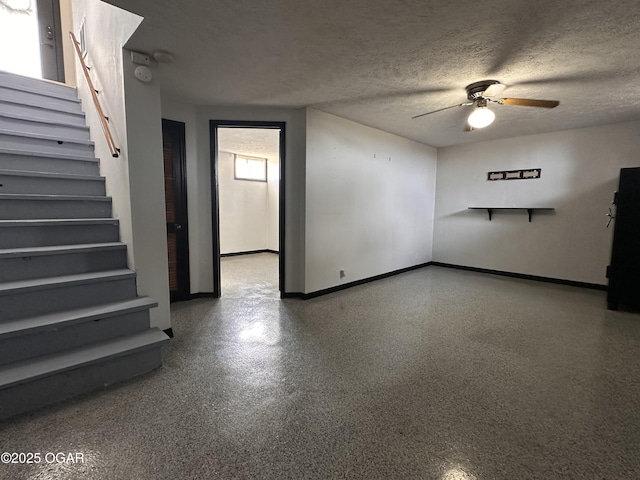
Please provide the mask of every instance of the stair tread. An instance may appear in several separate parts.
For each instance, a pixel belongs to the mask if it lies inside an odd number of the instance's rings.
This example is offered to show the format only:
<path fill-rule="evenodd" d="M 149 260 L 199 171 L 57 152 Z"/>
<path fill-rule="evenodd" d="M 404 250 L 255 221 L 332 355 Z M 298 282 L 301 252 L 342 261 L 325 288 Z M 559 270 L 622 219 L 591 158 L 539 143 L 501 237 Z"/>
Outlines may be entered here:
<path fill-rule="evenodd" d="M 41 226 L 76 225 L 94 225 L 98 224 L 113 225 L 119 224 L 118 219 L 108 218 L 89 218 L 85 219 L 40 219 L 8 220 L 0 220 L 0 227 L 17 227 L 32 226 L 36 227 Z"/>
<path fill-rule="evenodd" d="M 65 100 L 74 100 L 79 103 L 80 101 L 77 96 L 77 88 L 62 83 L 44 79 L 37 79 L 8 72 L 0 71 L 0 87 L 9 89 L 22 91 L 28 93 L 32 93 L 55 98 L 59 98 Z M 43 87 L 42 89 L 26 86 L 13 84 L 5 80 L 13 78 L 22 79 L 27 82 L 37 84 Z M 58 91 L 64 91 L 64 94 L 60 95 L 55 93 L 54 89 Z M 47 88 L 50 86 L 54 88 Z"/>
<path fill-rule="evenodd" d="M 54 374 L 78 368 L 149 348 L 161 345 L 169 341 L 169 337 L 157 327 L 145 331 L 103 342 L 58 353 L 9 364 L 0 368 L 0 389 L 6 388 Z"/>
<path fill-rule="evenodd" d="M 80 125 L 72 123 L 65 122 L 61 120 L 54 120 L 42 117 L 37 116 L 14 113 L 4 112 L 0 112 L 0 117 L 9 118 L 7 119 L 36 123 L 40 123 L 54 126 L 58 126 L 77 129 L 80 130 L 90 131 L 89 127 L 85 125 Z"/>
<path fill-rule="evenodd" d="M 1 169 L 0 167 L 0 175 L 16 176 L 23 177 L 36 177 L 56 179 L 83 180 L 104 182 L 104 177 L 97 175 L 71 174 L 67 173 L 45 172 L 33 171 Z"/>
<path fill-rule="evenodd" d="M 61 142 L 66 143 L 71 143 L 92 146 L 94 145 L 94 142 L 90 140 L 75 139 L 73 138 L 47 135 L 36 133 L 26 132 L 14 130 L 4 129 L 0 129 L 0 135 L 12 136 L 24 138 L 37 139 L 41 140 Z"/>
<path fill-rule="evenodd" d="M 92 157 L 81 155 L 76 155 L 64 153 L 35 152 L 28 150 L 17 149 L 7 148 L 0 148 L 0 154 L 19 155 L 55 159 L 70 160 L 74 160 L 90 162 L 99 163 L 99 159 Z"/>
<path fill-rule="evenodd" d="M 103 250 L 126 249 L 126 244 L 119 242 L 106 242 L 104 243 L 78 244 L 34 247 L 20 248 L 0 249 L 0 258 L 6 258 L 26 256 L 33 256 L 53 254 L 78 253 L 86 251 L 99 250 Z"/>
<path fill-rule="evenodd" d="M 138 297 L 134 299 L 97 305 L 89 307 L 52 313 L 0 323 L 0 338 L 6 338 L 18 336 L 28 333 L 34 333 L 38 331 L 54 329 L 79 323 L 87 322 L 108 317 L 156 307 L 159 304 L 154 300 L 148 297 Z"/>
<path fill-rule="evenodd" d="M 111 197 L 102 196 L 70 195 L 62 195 L 24 194 L 0 194 L 0 200 L 4 199 L 9 200 L 43 200 L 72 201 L 74 200 L 87 201 L 111 202 Z"/>
<path fill-rule="evenodd" d="M 49 277 L 0 283 L 0 295 L 10 295 L 18 293 L 22 291 L 46 289 L 71 284 L 83 284 L 99 282 L 105 280 L 113 280 L 121 278 L 126 278 L 135 277 L 135 272 L 128 269 L 118 269 L 99 272 L 95 272 L 60 276 L 54 277 Z"/>
<path fill-rule="evenodd" d="M 34 100 L 28 100 L 24 99 L 18 100 L 0 98 L 0 103 L 4 103 L 22 106 L 42 110 L 52 111 L 64 114 L 84 117 L 86 115 L 80 109 L 80 102 L 70 102 L 69 108 L 65 108 L 61 106 L 45 105 Z M 62 98 L 60 99 L 64 101 L 66 99 Z"/>

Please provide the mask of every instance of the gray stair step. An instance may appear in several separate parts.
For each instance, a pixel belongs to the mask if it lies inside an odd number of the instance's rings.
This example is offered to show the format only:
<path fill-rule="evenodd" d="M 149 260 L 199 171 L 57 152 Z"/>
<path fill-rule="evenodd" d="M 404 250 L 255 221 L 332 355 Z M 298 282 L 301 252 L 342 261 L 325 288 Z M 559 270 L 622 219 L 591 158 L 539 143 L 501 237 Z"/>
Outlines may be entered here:
<path fill-rule="evenodd" d="M 0 194 L 0 220 L 39 219 L 70 218 L 107 218 L 111 216 L 111 197 L 89 196 L 46 195 L 18 194 Z"/>
<path fill-rule="evenodd" d="M 7 365 L 0 369 L 0 390 L 31 381 L 56 373 L 101 361 L 140 349 L 144 349 L 159 343 L 166 343 L 169 337 L 156 327 L 137 334 L 121 337 L 106 342 L 102 342 L 82 348 L 72 349 L 63 353 L 38 357 L 32 360 Z"/>
<path fill-rule="evenodd" d="M 40 153 L 27 151 L 21 148 L 15 149 L 6 149 L 0 148 L 0 169 L 13 170 L 76 174 L 95 175 L 99 175 L 99 161 L 93 154 L 89 155 L 56 154 L 52 153 Z"/>
<path fill-rule="evenodd" d="M 0 324 L 0 366 L 30 358 L 37 352 L 38 357 L 60 351 L 139 332 L 149 328 L 149 309 L 158 306 L 156 302 L 146 296 L 130 300 L 93 306 L 86 308 L 48 314 Z"/>
<path fill-rule="evenodd" d="M 81 112 L 81 101 L 76 97 L 64 97 L 53 95 L 49 92 L 41 92 L 31 89 L 22 89 L 4 85 L 0 85 L 0 100 L 7 102 L 20 103 L 26 105 L 35 106 L 41 108 L 53 109 L 68 112 Z"/>
<path fill-rule="evenodd" d="M 137 297 L 135 278 L 135 272 L 128 270 L 122 269 L 102 272 L 97 272 L 6 282 L 0 283 L 0 323 L 55 312 L 87 307 L 94 305 L 131 299 Z"/>
<path fill-rule="evenodd" d="M 54 137 L 28 133 L 5 130 L 0 130 L 0 149 L 7 150 L 19 150 L 36 153 L 83 156 L 90 156 L 94 155 L 94 145 L 92 141 L 88 140 L 82 140 L 70 138 Z"/>
<path fill-rule="evenodd" d="M 62 245 L 117 242 L 119 238 L 119 220 L 110 218 L 100 219 L 84 219 L 18 220 L 0 220 L 0 248 L 4 249 L 24 247 L 37 247 Z"/>
<path fill-rule="evenodd" d="M 0 129 L 25 132 L 50 136 L 59 136 L 84 140 L 90 140 L 90 131 L 88 127 L 82 124 L 75 124 L 67 122 L 55 121 L 45 118 L 40 118 L 30 115 L 5 113 L 0 111 Z"/>
<path fill-rule="evenodd" d="M 84 112 L 76 109 L 70 110 L 61 110 L 54 108 L 49 108 L 43 105 L 39 104 L 22 103 L 13 101 L 0 99 L 0 111 L 6 114 L 13 114 L 29 116 L 46 119 L 52 121 L 57 121 L 79 125 L 86 125 Z"/>
<path fill-rule="evenodd" d="M 135 273 L 127 268 L 127 249 L 119 240 L 119 222 L 111 217 L 111 198 L 106 197 L 104 179 L 99 176 L 99 164 L 76 90 L 63 85 L 0 72 L 0 420 L 151 371 L 161 365 L 161 347 L 169 338 L 157 328 L 149 329 L 149 310 L 158 304 L 149 298 L 138 298 Z"/>
<path fill-rule="evenodd" d="M 115 243 L 89 244 L 20 248 L 0 249 L 0 282 L 6 282 L 56 276 L 106 271 L 117 269 L 125 269 L 127 265 L 127 252 L 125 243 Z"/>
<path fill-rule="evenodd" d="M 7 365 L 0 369 L 0 419 L 2 419 L 103 387 L 107 385 L 143 374 L 161 366 L 161 346 L 168 341 L 168 337 L 159 329 L 155 328 L 139 333 L 60 353 Z"/>
<path fill-rule="evenodd" d="M 44 172 L 22 171 L 0 169 L 0 193 L 17 194 L 70 195 L 93 196 L 106 196 L 105 178 L 95 175 L 86 175 L 68 174 Z"/>
<path fill-rule="evenodd" d="M 77 99 L 77 88 L 68 85 L 53 81 L 33 78 L 3 71 L 0 71 L 0 86 L 22 90 L 43 95 L 65 98 Z"/>

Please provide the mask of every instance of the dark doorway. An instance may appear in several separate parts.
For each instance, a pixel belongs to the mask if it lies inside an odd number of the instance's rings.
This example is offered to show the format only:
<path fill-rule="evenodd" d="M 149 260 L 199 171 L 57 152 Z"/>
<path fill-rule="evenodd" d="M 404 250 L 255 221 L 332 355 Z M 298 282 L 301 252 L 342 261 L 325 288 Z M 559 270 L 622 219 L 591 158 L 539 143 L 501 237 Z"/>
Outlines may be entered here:
<path fill-rule="evenodd" d="M 285 122 L 247 121 L 232 121 L 210 120 L 210 127 L 211 189 L 212 216 L 213 276 L 213 293 L 215 297 L 221 297 L 221 279 L 220 258 L 221 254 L 220 243 L 220 224 L 218 146 L 218 128 L 267 129 L 274 129 L 279 130 L 279 163 L 278 168 L 279 172 L 278 197 L 278 241 L 279 265 L 278 270 L 279 278 L 278 283 L 281 298 L 285 292 L 285 176 Z"/>
<path fill-rule="evenodd" d="M 189 257 L 188 230 L 187 189 L 186 176 L 185 129 L 185 123 L 170 120 L 162 119 L 166 217 L 169 279 L 170 295 L 171 301 L 185 300 L 190 298 Z"/>

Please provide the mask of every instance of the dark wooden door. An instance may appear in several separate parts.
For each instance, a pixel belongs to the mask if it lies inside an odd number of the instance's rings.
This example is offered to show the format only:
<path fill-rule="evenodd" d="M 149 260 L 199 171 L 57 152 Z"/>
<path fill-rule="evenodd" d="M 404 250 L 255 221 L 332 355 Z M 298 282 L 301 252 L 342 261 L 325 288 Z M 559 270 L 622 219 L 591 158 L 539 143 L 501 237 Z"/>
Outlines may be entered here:
<path fill-rule="evenodd" d="M 166 218 L 167 232 L 169 282 L 171 301 L 184 300 L 190 298 L 189 263 L 186 170 L 185 145 L 185 124 L 180 122 L 162 119 Z"/>

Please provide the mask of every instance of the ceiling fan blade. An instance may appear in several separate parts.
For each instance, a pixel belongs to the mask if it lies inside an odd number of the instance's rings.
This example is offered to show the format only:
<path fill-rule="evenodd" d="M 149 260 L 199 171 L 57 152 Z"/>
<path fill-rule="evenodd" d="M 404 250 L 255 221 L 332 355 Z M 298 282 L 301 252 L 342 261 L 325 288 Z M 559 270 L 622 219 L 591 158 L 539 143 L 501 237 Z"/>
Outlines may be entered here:
<path fill-rule="evenodd" d="M 457 107 L 464 106 L 472 105 L 472 102 L 466 102 L 468 103 L 463 103 L 447 107 L 421 114 L 412 117 L 412 119 L 420 118 L 421 117 L 435 113 Z"/>
<path fill-rule="evenodd" d="M 553 108 L 559 105 L 560 101 L 546 100 L 529 99 L 519 98 L 503 98 L 497 102 L 504 105 L 519 106 L 535 107 L 546 108 Z"/>

